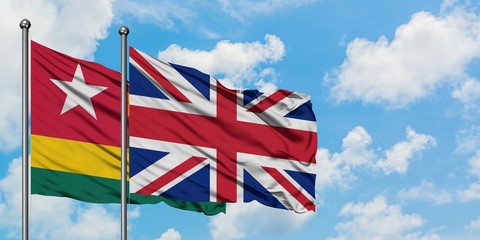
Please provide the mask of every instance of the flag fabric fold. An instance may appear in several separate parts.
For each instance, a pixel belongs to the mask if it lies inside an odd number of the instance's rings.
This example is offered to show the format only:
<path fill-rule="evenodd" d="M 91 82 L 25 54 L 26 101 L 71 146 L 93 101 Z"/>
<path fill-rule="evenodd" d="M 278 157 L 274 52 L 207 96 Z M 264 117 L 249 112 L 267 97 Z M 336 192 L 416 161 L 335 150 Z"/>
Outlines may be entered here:
<path fill-rule="evenodd" d="M 234 90 L 226 88 L 213 77 L 191 68 L 158 60 L 130 46 L 130 165 L 131 193 L 164 196 L 186 201 L 239 202 L 257 201 L 262 204 L 272 207 L 286 209 L 300 212 L 315 211 L 315 157 L 317 146 L 316 121 L 313 113 L 309 96 L 285 90 L 278 90 L 268 94 L 253 90 Z"/>
<path fill-rule="evenodd" d="M 87 202 L 98 203 L 120 203 L 120 147 L 121 143 L 120 102 L 121 87 L 120 82 L 120 74 L 99 64 L 74 58 L 48 48 L 31 40 L 31 70 L 32 74 L 31 85 L 31 194 L 67 197 Z M 171 206 L 188 210 L 203 212 L 208 215 L 213 215 L 225 211 L 225 205 L 214 203 L 192 203 L 161 197 L 148 197 L 131 193 L 128 202 L 136 204 L 165 202 Z"/>

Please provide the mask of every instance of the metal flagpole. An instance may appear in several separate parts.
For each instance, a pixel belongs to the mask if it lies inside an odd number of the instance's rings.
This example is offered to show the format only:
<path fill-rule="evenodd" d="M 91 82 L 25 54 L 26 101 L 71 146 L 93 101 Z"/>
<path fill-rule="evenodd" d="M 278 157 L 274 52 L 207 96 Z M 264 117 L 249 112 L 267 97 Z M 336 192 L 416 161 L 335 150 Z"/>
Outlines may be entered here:
<path fill-rule="evenodd" d="M 121 37 L 121 103 L 121 240 L 127 240 L 127 82 L 126 84 L 127 75 L 126 71 L 127 67 L 127 35 L 129 34 L 129 30 L 125 25 L 119 28 L 119 33 Z"/>
<path fill-rule="evenodd" d="M 22 30 L 22 240 L 29 240 L 29 217 L 30 177 L 29 173 L 30 169 L 28 150 L 29 149 L 28 144 L 28 121 L 29 99 L 29 29 L 31 25 L 30 21 L 27 19 L 22 19 L 19 25 Z"/>

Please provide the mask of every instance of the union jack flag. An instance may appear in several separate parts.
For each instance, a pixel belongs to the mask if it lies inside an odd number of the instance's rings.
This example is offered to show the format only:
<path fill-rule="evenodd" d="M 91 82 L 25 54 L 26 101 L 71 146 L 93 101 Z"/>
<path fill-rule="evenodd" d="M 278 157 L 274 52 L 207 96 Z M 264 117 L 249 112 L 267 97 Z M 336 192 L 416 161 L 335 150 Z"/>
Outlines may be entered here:
<path fill-rule="evenodd" d="M 317 146 L 316 124 L 309 96 L 285 90 L 279 90 L 267 95 L 256 90 L 234 90 L 224 87 L 213 77 L 191 68 L 161 61 L 130 47 L 130 191 L 134 193 L 164 196 L 191 202 L 244 202 L 257 201 L 262 204 L 273 207 L 292 210 L 296 212 L 315 211 L 315 157 Z"/>

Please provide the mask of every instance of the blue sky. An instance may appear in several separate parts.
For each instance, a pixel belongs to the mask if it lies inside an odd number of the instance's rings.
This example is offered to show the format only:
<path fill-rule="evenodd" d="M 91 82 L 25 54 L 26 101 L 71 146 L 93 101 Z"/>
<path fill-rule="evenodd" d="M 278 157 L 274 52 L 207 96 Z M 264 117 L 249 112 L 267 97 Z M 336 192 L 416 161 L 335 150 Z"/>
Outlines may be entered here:
<path fill-rule="evenodd" d="M 480 102 L 480 6 L 476 1 L 446 0 L 403 1 L 305 0 L 214 1 L 94 0 L 83 1 L 67 0 L 2 0 L 0 4 L 0 26 L 2 30 L 0 80 L 0 204 L 0 239 L 19 239 L 21 226 L 20 179 L 21 29 L 17 26 L 21 19 L 29 18 L 32 23 L 31 36 L 33 40 L 73 56 L 95 61 L 119 71 L 119 26 L 126 25 L 130 28 L 129 45 L 156 57 L 194 67 L 214 75 L 225 84 L 241 88 L 259 88 L 265 91 L 282 88 L 311 95 L 318 128 L 317 179 L 317 213 L 300 215 L 253 204 L 228 204 L 227 214 L 211 217 L 170 208 L 164 204 L 129 208 L 130 239 L 370 239 L 478 239 L 480 233 Z M 119 206 L 87 204 L 63 198 L 32 196 L 32 239 L 119 239 Z"/>

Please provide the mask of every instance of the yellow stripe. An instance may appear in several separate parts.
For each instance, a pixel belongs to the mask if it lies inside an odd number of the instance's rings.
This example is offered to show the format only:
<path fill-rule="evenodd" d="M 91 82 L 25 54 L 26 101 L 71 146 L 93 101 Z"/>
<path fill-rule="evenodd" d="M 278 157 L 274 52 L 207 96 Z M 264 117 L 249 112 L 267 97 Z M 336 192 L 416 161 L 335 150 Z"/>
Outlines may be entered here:
<path fill-rule="evenodd" d="M 87 175 L 115 179 L 121 179 L 121 174 L 120 147 L 115 147 L 89 143 L 63 139 L 35 135 L 31 135 L 31 163 L 32 167 L 54 170 Z"/>

